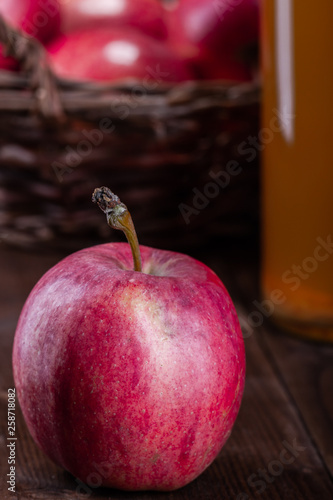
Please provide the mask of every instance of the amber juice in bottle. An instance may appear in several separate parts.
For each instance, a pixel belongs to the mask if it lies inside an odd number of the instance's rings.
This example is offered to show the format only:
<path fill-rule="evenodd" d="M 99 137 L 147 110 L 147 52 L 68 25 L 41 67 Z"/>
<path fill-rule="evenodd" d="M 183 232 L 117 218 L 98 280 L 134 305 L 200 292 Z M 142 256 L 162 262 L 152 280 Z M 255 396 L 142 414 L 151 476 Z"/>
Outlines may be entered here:
<path fill-rule="evenodd" d="M 333 341 L 333 56 L 333 0 L 323 0 L 316 6 L 310 0 L 262 0 L 262 69 L 263 73 L 262 156 L 262 267 L 261 282 L 263 298 L 269 302 L 267 310 L 272 311 L 272 318 L 282 326 L 297 333 L 316 339 Z"/>

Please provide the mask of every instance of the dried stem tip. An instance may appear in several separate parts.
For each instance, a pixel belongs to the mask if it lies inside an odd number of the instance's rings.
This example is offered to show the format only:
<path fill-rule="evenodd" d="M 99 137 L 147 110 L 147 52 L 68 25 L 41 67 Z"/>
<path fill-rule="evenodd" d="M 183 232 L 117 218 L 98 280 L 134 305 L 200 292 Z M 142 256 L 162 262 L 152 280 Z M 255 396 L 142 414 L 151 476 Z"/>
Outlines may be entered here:
<path fill-rule="evenodd" d="M 106 215 L 108 211 L 113 209 L 117 205 L 121 204 L 123 205 L 120 201 L 119 197 L 112 192 L 108 187 L 103 186 L 95 189 L 92 196 L 92 201 L 98 204 L 99 207 Z"/>
<path fill-rule="evenodd" d="M 106 215 L 108 223 L 112 228 L 122 230 L 125 234 L 131 248 L 133 257 L 135 271 L 142 271 L 142 267 L 139 244 L 131 216 L 125 204 L 120 201 L 119 197 L 112 192 L 108 187 L 103 186 L 94 190 L 92 197 L 92 201 L 98 204 L 99 207 Z"/>

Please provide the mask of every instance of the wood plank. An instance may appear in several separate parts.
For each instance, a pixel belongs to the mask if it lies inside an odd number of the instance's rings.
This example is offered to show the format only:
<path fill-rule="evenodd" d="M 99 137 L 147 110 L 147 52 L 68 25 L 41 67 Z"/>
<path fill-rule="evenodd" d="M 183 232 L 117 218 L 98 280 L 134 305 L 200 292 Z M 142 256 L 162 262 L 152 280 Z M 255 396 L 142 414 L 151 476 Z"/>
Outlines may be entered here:
<path fill-rule="evenodd" d="M 282 381 L 299 409 L 305 424 L 312 436 L 318 450 L 326 464 L 333 479 L 333 354 L 333 347 L 287 336 L 279 330 L 271 327 L 271 331 L 262 341 L 262 345 L 265 345 L 267 354 L 270 356 L 278 371 Z"/>
<path fill-rule="evenodd" d="M 245 340 L 247 356 L 247 383 L 241 412 L 235 428 L 235 437 L 242 436 L 243 444 L 239 446 L 239 452 L 238 459 L 240 463 L 250 462 L 246 474 L 241 481 L 244 487 L 243 491 L 251 498 L 259 494 L 261 498 L 273 499 L 286 498 L 332 498 L 333 492 L 333 485 L 327 473 L 321 457 L 314 446 L 297 408 L 294 402 L 277 377 L 270 363 L 261 348 L 259 338 L 267 333 L 263 328 Z M 293 443 L 305 448 L 300 451 L 291 464 L 283 464 L 287 446 Z M 259 475 L 264 468 L 268 471 L 268 477 L 274 480 L 271 484 Z M 237 426 L 241 426 L 241 432 L 237 432 Z M 245 312 L 239 307 L 239 313 Z M 288 453 L 289 459 L 293 457 Z"/>
<path fill-rule="evenodd" d="M 333 344 L 314 342 L 294 336 L 274 325 L 269 318 L 263 317 L 263 334 L 258 336 L 258 340 L 277 376 L 297 408 L 300 416 L 317 450 L 329 472 L 329 476 L 333 479 Z M 250 334 L 253 329 L 249 326 L 249 314 L 258 310 L 254 302 L 261 300 L 258 277 L 259 275 L 258 266 L 242 264 L 236 277 L 237 284 L 232 284 L 237 290 L 237 296 L 246 309 L 243 315 L 244 324 L 247 325 L 246 331 Z"/>

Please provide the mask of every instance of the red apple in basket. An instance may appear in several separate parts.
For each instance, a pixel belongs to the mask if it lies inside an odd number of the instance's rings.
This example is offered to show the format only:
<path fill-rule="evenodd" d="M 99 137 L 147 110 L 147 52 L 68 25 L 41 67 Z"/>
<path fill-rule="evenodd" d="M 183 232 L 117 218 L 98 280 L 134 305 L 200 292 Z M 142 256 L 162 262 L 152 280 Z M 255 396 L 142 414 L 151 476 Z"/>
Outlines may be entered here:
<path fill-rule="evenodd" d="M 234 306 L 225 288 L 215 273 L 199 261 L 183 254 L 139 246 L 128 210 L 108 188 L 98 188 L 92 197 L 107 215 L 109 224 L 124 231 L 130 244 L 122 243 L 103 244 L 79 251 L 65 258 L 43 276 L 29 295 L 18 322 L 13 349 L 13 369 L 18 398 L 26 423 L 35 441 L 47 455 L 90 487 L 102 485 L 127 490 L 172 490 L 185 485 L 205 470 L 217 455 L 229 436 L 240 406 L 245 376 L 244 344 Z"/>
<path fill-rule="evenodd" d="M 139 29 L 146 34 L 162 39 L 166 38 L 167 32 L 164 20 L 164 10 L 162 4 L 159 0 L 68 0 L 63 4 L 62 11 L 62 27 L 65 34 L 77 29 L 106 27 L 111 29 L 115 28 L 128 27 Z"/>
<path fill-rule="evenodd" d="M 169 42 L 185 60 L 192 65 L 198 78 L 215 79 L 249 80 L 251 76 L 253 57 L 249 57 L 253 52 L 258 43 L 259 31 L 259 9 L 258 0 L 181 0 L 172 3 L 167 15 L 169 32 Z"/>
<path fill-rule="evenodd" d="M 0 13 L 9 24 L 16 28 L 20 28 L 28 34 L 44 43 L 48 41 L 59 34 L 60 26 L 60 8 L 58 0 L 0 0 Z M 13 70 L 17 68 L 18 64 L 14 59 L 3 56 L 3 50 L 0 46 L 0 68 Z"/>
<path fill-rule="evenodd" d="M 16 28 L 20 28 L 29 35 L 34 37 L 43 42 L 48 41 L 59 33 L 61 19 L 60 16 L 60 0 L 0 0 L 0 13 L 6 21 Z"/>
<path fill-rule="evenodd" d="M 114 81 L 128 79 L 140 79 L 147 88 L 151 85 L 155 86 L 162 81 L 176 82 L 191 79 L 191 75 L 183 62 L 163 43 L 134 30 L 122 29 L 109 30 L 105 28 L 98 30 L 89 30 L 75 31 L 56 40 L 48 47 L 51 63 L 56 73 L 61 77 L 78 80 Z"/>

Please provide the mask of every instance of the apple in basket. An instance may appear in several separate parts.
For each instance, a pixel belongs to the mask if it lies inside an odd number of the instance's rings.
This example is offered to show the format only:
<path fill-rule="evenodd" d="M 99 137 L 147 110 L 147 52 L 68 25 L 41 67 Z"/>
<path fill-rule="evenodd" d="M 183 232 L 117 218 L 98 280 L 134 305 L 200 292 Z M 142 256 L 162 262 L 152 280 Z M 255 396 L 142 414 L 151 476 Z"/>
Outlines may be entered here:
<path fill-rule="evenodd" d="M 70 32 L 76 29 L 108 27 L 112 29 L 116 27 L 129 27 L 138 29 L 148 35 L 162 39 L 166 38 L 167 33 L 164 18 L 164 10 L 159 0 L 67 0 L 62 7 L 62 28 L 64 33 Z"/>
<path fill-rule="evenodd" d="M 13 351 L 13 369 L 18 398 L 26 423 L 35 441 L 48 456 L 73 474 L 77 480 L 93 487 L 102 485 L 127 490 L 171 490 L 184 486 L 205 470 L 217 455 L 229 436 L 240 406 L 244 386 L 245 368 L 244 344 L 235 309 L 229 295 L 217 275 L 201 262 L 183 254 L 139 246 L 130 214 L 124 204 L 106 187 L 96 189 L 92 198 L 106 214 L 109 225 L 125 232 L 129 242 L 104 244 L 81 250 L 65 258 L 47 272 L 33 288 L 21 312 L 15 336 Z"/>
<path fill-rule="evenodd" d="M 29 35 L 43 42 L 48 41 L 59 33 L 61 20 L 60 9 L 60 0 L 0 0 L 0 13 L 8 23 L 17 28 L 20 28 Z"/>
<path fill-rule="evenodd" d="M 0 0 L 0 13 L 9 24 L 16 28 L 20 28 L 28 34 L 44 43 L 48 41 L 59 34 L 61 21 L 60 12 L 60 6 L 58 0 Z M 0 47 L 0 68 L 7 69 L 15 69 L 18 65 L 14 59 L 5 57 Z"/>
<path fill-rule="evenodd" d="M 180 0 L 171 3 L 167 15 L 167 23 L 169 31 L 169 44 L 192 66 L 197 78 L 211 79 L 248 80 L 252 78 L 252 67 L 258 45 L 259 31 L 259 5 L 258 0 Z"/>
<path fill-rule="evenodd" d="M 134 30 L 121 28 L 111 30 L 104 28 L 98 29 L 89 29 L 72 32 L 53 41 L 48 48 L 49 55 L 51 64 L 56 74 L 62 77 L 75 80 L 120 81 L 127 79 L 138 79 L 145 89 L 155 88 L 157 84 L 163 81 L 177 82 L 191 79 L 191 75 L 184 62 L 163 43 Z"/>

